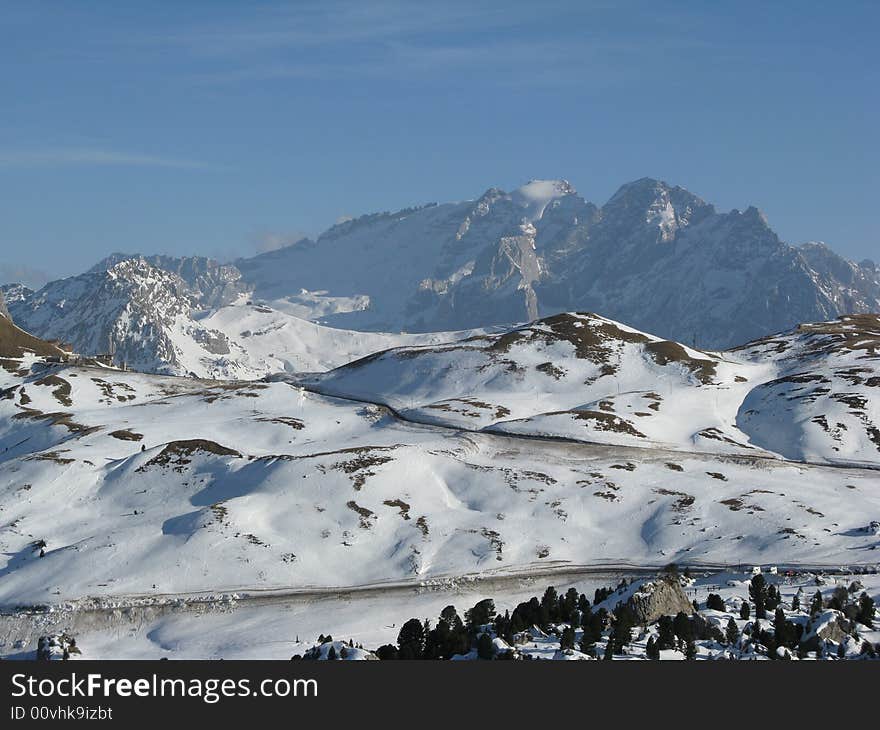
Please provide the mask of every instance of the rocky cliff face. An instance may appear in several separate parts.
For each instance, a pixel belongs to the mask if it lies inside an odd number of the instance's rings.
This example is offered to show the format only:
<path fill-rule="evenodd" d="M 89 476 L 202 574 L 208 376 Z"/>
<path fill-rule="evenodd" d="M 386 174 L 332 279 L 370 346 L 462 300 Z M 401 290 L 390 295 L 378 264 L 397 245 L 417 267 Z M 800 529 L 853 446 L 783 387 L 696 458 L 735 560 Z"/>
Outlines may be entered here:
<path fill-rule="evenodd" d="M 0 316 L 6 317 L 7 319 L 11 319 L 8 309 L 7 310 L 5 299 L 2 291 L 0 291 Z"/>
<path fill-rule="evenodd" d="M 170 334 L 174 328 L 189 327 L 193 343 L 208 342 L 215 348 L 223 344 L 213 342 L 209 332 L 204 332 L 188 317 L 199 301 L 182 277 L 151 265 L 144 258 L 124 259 L 107 269 L 101 268 L 79 276 L 51 283 L 38 292 L 13 304 L 14 316 L 25 328 L 44 337 L 73 343 L 76 350 L 85 354 L 110 354 L 117 363 L 126 363 L 134 368 L 160 372 L 177 372 L 181 355 Z"/>
<path fill-rule="evenodd" d="M 193 303 L 202 309 L 211 309 L 229 304 L 237 299 L 248 288 L 242 280 L 241 274 L 235 266 L 221 263 L 209 258 L 196 256 L 186 257 L 176 257 L 164 255 L 156 255 L 148 256 L 114 253 L 91 268 L 88 273 L 100 274 L 110 270 L 120 263 L 134 259 L 140 259 L 155 268 L 175 275 L 185 282 L 189 290 L 188 294 Z"/>
<path fill-rule="evenodd" d="M 840 313 L 844 302 L 836 302 L 815 282 L 815 275 L 797 249 L 782 243 L 756 208 L 722 214 L 689 192 L 652 180 L 641 180 L 623 187 L 601 210 L 598 219 L 584 235 L 584 242 L 578 255 L 567 258 L 548 270 L 538 290 L 539 300 L 553 308 L 570 299 L 570 308 L 594 311 L 672 339 L 711 349 L 720 349 L 790 327 L 800 321 L 826 320 Z"/>
<path fill-rule="evenodd" d="M 798 251 L 818 277 L 817 282 L 827 297 L 832 300 L 837 308 L 843 312 L 851 313 L 877 311 L 880 300 L 880 267 L 871 260 L 865 260 L 859 263 L 852 262 L 838 255 L 823 242 L 810 242 L 799 247 Z"/>
<path fill-rule="evenodd" d="M 534 181 L 510 193 L 493 188 L 471 203 L 442 205 L 366 217 L 335 227 L 314 241 L 237 263 L 257 295 L 278 296 L 309 289 L 324 292 L 318 299 L 340 301 L 358 297 L 369 304 L 356 310 L 336 307 L 325 320 L 332 324 L 362 329 L 429 331 L 525 321 L 567 310 L 593 311 L 665 337 L 713 349 L 727 348 L 808 321 L 826 320 L 845 313 L 880 309 L 880 286 L 876 267 L 870 262 L 854 265 L 822 246 L 794 247 L 782 242 L 756 207 L 722 213 L 686 189 L 647 178 L 623 186 L 601 209 L 581 198 L 567 181 Z"/>

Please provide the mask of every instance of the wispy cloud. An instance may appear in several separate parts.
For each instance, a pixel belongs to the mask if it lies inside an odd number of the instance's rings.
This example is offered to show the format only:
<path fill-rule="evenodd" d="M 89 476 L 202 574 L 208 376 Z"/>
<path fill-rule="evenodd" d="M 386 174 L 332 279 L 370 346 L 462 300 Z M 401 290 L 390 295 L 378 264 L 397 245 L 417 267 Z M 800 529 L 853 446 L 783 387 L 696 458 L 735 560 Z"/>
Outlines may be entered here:
<path fill-rule="evenodd" d="M 300 3 L 293 7 L 278 8 L 231 18 L 209 25 L 180 29 L 140 40 L 185 48 L 198 55 L 236 56 L 243 53 L 256 54 L 277 49 L 312 49 L 354 44 L 377 44 L 397 39 L 431 35 L 447 32 L 494 30 L 511 27 L 522 20 L 522 13 L 513 13 L 503 8 L 477 8 L 468 3 L 448 2 L 433 6 L 425 3 L 391 2 L 369 3 L 355 2 L 317 3 Z"/>
<path fill-rule="evenodd" d="M 253 233 L 249 238 L 254 250 L 258 253 L 262 253 L 275 250 L 289 246 L 309 237 L 310 234 L 302 231 L 281 231 L 261 230 Z"/>
<path fill-rule="evenodd" d="M 232 17 L 222 17 L 209 24 L 181 27 L 160 35 L 142 36 L 138 42 L 163 46 L 188 56 L 189 71 L 178 77 L 199 84 L 246 84 L 257 81 L 373 79 L 390 81 L 442 79 L 451 74 L 472 74 L 485 84 L 571 84 L 601 86 L 643 74 L 645 53 L 651 51 L 669 61 L 676 54 L 688 55 L 701 45 L 700 35 L 670 25 L 663 16 L 634 18 L 616 3 L 597 0 L 575 4 L 553 0 L 535 4 L 414 3 L 387 1 L 366 4 L 361 2 L 305 3 Z M 625 24 L 626 38 L 608 30 Z"/>
<path fill-rule="evenodd" d="M 141 154 L 94 148 L 49 148 L 45 149 L 30 149 L 0 150 L 0 167 L 45 167 L 68 166 L 111 166 L 150 167 L 201 170 L 215 169 L 214 165 L 194 160 Z"/>

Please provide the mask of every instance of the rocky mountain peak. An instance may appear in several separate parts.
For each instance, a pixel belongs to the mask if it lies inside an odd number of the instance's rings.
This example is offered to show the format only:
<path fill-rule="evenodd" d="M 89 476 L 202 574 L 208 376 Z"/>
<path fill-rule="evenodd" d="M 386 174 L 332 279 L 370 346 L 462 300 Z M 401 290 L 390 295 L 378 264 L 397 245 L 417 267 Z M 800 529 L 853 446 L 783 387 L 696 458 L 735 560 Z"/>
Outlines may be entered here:
<path fill-rule="evenodd" d="M 602 208 L 602 218 L 606 225 L 618 228 L 620 234 L 641 232 L 653 239 L 655 231 L 657 241 L 670 241 L 679 229 L 715 213 L 714 207 L 684 188 L 670 185 L 662 181 L 645 177 L 622 186 Z"/>

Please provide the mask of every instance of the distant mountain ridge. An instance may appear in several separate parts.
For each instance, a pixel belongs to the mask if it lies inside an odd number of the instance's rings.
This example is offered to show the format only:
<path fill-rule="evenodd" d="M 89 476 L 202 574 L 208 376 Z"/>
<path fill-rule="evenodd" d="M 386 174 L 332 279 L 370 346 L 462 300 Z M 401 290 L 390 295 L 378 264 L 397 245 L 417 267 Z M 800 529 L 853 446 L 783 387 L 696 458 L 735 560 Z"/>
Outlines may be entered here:
<path fill-rule="evenodd" d="M 592 311 L 660 336 L 709 349 L 728 348 L 809 321 L 825 321 L 844 314 L 880 311 L 880 269 L 872 262 L 853 263 L 816 241 L 798 247 L 782 242 L 756 207 L 722 213 L 686 189 L 648 177 L 624 185 L 601 207 L 587 201 L 566 180 L 535 180 L 509 193 L 493 187 L 473 201 L 435 204 L 362 216 L 335 225 L 313 240 L 305 239 L 283 248 L 225 265 L 207 258 L 114 254 L 79 277 L 52 282 L 36 293 L 18 285 L 4 287 L 11 316 L 34 334 L 70 341 L 79 349 L 128 347 L 153 369 L 180 371 L 167 342 L 174 318 L 187 318 L 184 329 L 196 350 L 223 346 L 200 322 L 218 314 L 229 324 L 227 308 L 250 299 L 296 318 L 340 328 L 370 332 L 441 332 L 526 322 L 565 311 Z M 105 316 L 101 306 L 138 313 L 105 328 L 98 343 L 93 322 Z M 113 295 L 96 302 L 94 291 L 107 289 L 106 273 L 113 272 Z"/>

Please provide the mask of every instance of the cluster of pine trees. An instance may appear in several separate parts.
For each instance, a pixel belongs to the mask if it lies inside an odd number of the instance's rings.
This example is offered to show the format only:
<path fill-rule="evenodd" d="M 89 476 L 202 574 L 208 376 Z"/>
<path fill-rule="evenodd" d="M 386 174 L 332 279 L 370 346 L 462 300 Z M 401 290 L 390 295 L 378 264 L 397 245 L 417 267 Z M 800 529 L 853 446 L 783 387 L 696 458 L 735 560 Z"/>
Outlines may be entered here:
<path fill-rule="evenodd" d="M 515 636 L 535 626 L 546 632 L 555 630 L 557 625 L 568 624 L 559 634 L 561 649 L 575 648 L 575 626 L 584 629 L 580 649 L 594 648 L 596 642 L 600 640 L 609 623 L 607 612 L 603 608 L 594 614 L 589 598 L 572 587 L 562 596 L 552 586 L 547 588 L 541 598 L 535 597 L 518 605 L 513 612 L 497 613 L 493 599 L 482 600 L 466 611 L 463 620 L 452 605 L 443 609 L 435 625 L 428 620 L 410 619 L 401 627 L 396 645 L 384 645 L 375 652 L 382 660 L 413 659 L 448 659 L 457 654 L 465 654 L 475 648 L 480 659 L 507 658 L 508 652 L 497 652 L 492 637 L 496 635 L 512 646 L 515 642 Z M 616 646 L 622 647 L 630 641 L 632 622 L 630 618 L 628 630 L 623 629 L 627 622 L 619 617 L 616 624 L 621 626 L 616 639 Z M 599 588 L 594 595 L 594 602 L 601 602 L 615 591 L 611 588 Z"/>
<path fill-rule="evenodd" d="M 512 612 L 498 613 L 493 599 L 482 599 L 460 616 L 453 605 L 445 607 L 436 622 L 411 618 L 402 625 L 395 644 L 382 645 L 375 653 L 381 660 L 447 659 L 474 651 L 480 659 L 510 659 L 514 651 L 497 649 L 493 637 L 500 637 L 511 648 L 517 643 L 517 636 L 534 627 L 557 636 L 562 650 L 575 649 L 598 659 L 597 645 L 607 638 L 602 656 L 606 661 L 622 653 L 632 640 L 636 622 L 628 607 L 621 602 L 611 614 L 599 604 L 628 586 L 625 580 L 615 588 L 598 588 L 592 600 L 572 587 L 561 596 L 554 587 L 548 587 L 540 598 L 536 596 L 518 604 Z M 759 647 L 774 659 L 779 648 L 802 652 L 802 638 L 811 627 L 786 618 L 779 589 L 759 573 L 749 583 L 749 599 L 741 603 L 740 619 L 750 621 L 741 632 L 732 616 L 723 631 L 696 612 L 692 617 L 681 611 L 675 616 L 661 616 L 657 624 L 657 635 L 649 637 L 646 649 L 647 659 L 659 659 L 661 650 L 678 649 L 689 659 L 697 658 L 696 641 L 710 639 L 720 644 L 751 651 Z M 865 627 L 873 628 L 875 608 L 873 599 L 864 591 L 855 599 L 860 586 L 855 583 L 848 589 L 839 586 L 826 602 L 819 590 L 812 596 L 809 607 L 811 619 L 826 608 L 834 608 Z M 721 595 L 710 593 L 706 601 L 706 609 L 723 612 L 727 609 Z M 791 611 L 800 611 L 800 594 L 793 597 Z M 332 637 L 321 636 L 318 643 L 332 642 Z M 332 658 L 338 658 L 335 648 L 331 648 Z M 582 632 L 578 643 L 576 628 Z"/>

